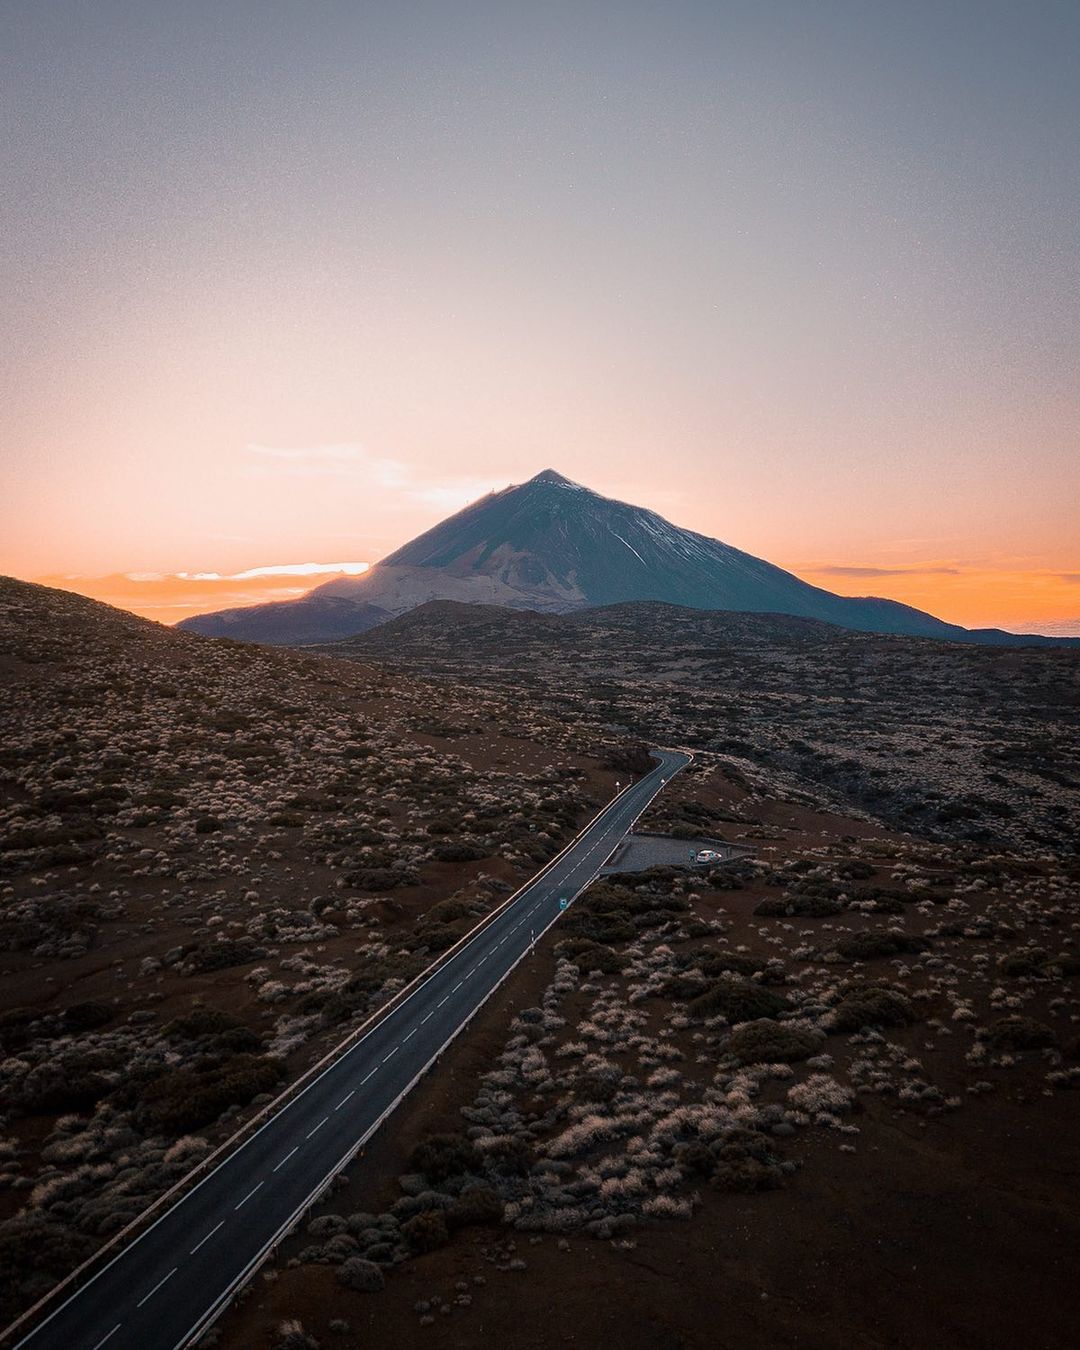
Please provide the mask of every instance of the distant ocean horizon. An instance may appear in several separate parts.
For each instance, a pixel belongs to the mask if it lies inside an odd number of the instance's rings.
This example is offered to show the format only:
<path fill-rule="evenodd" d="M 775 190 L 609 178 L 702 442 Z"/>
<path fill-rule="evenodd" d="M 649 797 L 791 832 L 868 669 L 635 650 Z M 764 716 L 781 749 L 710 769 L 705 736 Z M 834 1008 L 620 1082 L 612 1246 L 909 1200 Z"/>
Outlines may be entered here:
<path fill-rule="evenodd" d="M 1080 618 L 1055 621 L 1033 622 L 1029 624 L 1017 623 L 1004 623 L 999 625 L 1004 631 L 1021 634 L 1037 634 L 1055 637 L 1080 637 Z"/>

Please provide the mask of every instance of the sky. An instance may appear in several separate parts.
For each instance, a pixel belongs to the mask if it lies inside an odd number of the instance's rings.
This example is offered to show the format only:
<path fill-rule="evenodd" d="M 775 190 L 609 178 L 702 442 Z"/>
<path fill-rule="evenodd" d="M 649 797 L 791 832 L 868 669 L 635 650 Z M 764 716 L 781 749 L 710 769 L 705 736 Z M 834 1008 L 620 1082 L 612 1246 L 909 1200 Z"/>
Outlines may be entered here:
<path fill-rule="evenodd" d="M 549 467 L 846 593 L 889 595 L 961 623 L 1080 633 L 1080 155 L 1080 6 L 1073 0 L 709 0 L 434 3 L 5 0 L 0 15 L 0 290 L 6 333 L 0 360 L 0 572 L 81 590 L 169 622 L 193 611 L 299 593 L 338 568 L 360 569 L 468 501 Z"/>

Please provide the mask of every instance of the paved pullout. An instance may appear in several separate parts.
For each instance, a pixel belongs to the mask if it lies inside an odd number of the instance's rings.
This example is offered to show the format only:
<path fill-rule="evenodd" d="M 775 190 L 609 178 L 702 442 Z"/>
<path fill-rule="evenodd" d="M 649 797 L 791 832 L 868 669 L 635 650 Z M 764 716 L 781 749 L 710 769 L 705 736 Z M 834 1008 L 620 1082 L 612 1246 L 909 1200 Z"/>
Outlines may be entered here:
<path fill-rule="evenodd" d="M 685 753 L 657 751 L 658 766 L 609 804 L 568 849 L 481 931 L 281 1109 L 17 1345 L 54 1350 L 177 1350 L 206 1328 L 244 1278 L 412 1086 L 427 1067 L 561 912 L 560 899 L 572 900 L 587 885 L 667 779 L 690 761 Z"/>

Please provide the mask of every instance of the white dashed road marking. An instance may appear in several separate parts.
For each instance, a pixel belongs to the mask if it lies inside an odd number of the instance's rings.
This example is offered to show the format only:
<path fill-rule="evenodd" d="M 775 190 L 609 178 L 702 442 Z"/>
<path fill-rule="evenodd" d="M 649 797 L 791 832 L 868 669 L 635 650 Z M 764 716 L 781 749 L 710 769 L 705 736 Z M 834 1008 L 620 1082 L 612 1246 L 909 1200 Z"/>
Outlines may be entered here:
<path fill-rule="evenodd" d="M 111 1331 L 96 1344 L 93 1348 L 93 1350 L 101 1350 L 101 1347 L 106 1344 L 120 1327 L 122 1324 L 118 1323 L 113 1327 Z"/>
<path fill-rule="evenodd" d="M 168 1281 L 178 1268 L 174 1267 L 153 1289 L 138 1302 L 136 1306 L 140 1308 Z"/>
<path fill-rule="evenodd" d="M 296 1146 L 272 1169 L 274 1173 L 281 1168 L 298 1150 L 299 1146 Z"/>
<path fill-rule="evenodd" d="M 355 1094 L 355 1089 L 353 1089 L 335 1107 L 335 1111 L 341 1109 Z"/>
<path fill-rule="evenodd" d="M 403 1039 L 403 1044 L 411 1038 L 416 1032 L 417 1028 L 414 1027 Z"/>
<path fill-rule="evenodd" d="M 234 1208 L 234 1212 L 240 1208 L 260 1189 L 264 1182 L 259 1182 Z"/>
<path fill-rule="evenodd" d="M 361 1080 L 361 1085 L 365 1084 L 377 1071 L 377 1066 L 373 1069 Z"/>
<path fill-rule="evenodd" d="M 190 1254 L 194 1255 L 225 1223 L 223 1219 L 215 1228 L 205 1235 L 195 1247 L 191 1249 Z"/>
<path fill-rule="evenodd" d="M 325 1117 L 306 1135 L 306 1139 L 310 1139 L 327 1121 L 329 1117 Z"/>

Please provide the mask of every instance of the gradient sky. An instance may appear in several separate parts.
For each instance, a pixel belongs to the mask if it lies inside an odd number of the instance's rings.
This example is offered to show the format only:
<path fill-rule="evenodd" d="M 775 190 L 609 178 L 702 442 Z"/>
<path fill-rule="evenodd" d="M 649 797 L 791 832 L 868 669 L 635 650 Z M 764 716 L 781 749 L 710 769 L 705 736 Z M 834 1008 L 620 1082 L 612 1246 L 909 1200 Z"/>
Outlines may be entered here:
<path fill-rule="evenodd" d="M 1080 4 L 1014 0 L 589 3 L 300 3 L 8 0 L 0 7 L 0 282 L 6 325 L 0 375 L 0 571 L 67 584 L 161 616 L 302 589 L 319 573 L 265 573 L 266 567 L 372 561 L 468 499 L 549 466 L 846 592 L 891 595 L 963 623 L 1051 628 L 1080 622 L 1080 154 Z"/>

